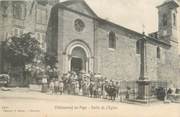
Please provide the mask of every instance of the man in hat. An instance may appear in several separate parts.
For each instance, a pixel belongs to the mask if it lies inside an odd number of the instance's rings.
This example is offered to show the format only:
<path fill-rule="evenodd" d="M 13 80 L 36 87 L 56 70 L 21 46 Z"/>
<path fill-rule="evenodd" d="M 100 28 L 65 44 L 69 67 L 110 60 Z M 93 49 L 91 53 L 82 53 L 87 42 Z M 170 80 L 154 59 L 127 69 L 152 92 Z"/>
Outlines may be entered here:
<path fill-rule="evenodd" d="M 117 80 L 115 84 L 116 92 L 116 96 L 118 99 L 119 95 L 120 85 L 118 81 Z"/>

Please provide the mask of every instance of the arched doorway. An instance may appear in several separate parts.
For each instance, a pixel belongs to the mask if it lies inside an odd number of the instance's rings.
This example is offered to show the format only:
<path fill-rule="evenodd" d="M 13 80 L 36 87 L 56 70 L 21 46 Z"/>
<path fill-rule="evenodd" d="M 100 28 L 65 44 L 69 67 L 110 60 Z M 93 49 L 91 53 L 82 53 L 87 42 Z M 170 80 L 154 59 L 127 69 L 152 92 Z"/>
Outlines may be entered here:
<path fill-rule="evenodd" d="M 86 72 L 87 74 L 90 70 L 91 73 L 93 70 L 93 61 L 91 49 L 86 43 L 80 40 L 75 40 L 73 41 L 69 44 L 68 45 L 66 48 L 66 52 L 67 54 L 63 56 L 65 57 L 64 60 L 65 61 L 63 65 L 63 69 L 64 73 L 66 73 L 70 71 L 72 71 L 72 70 L 77 72 L 82 70 Z"/>
<path fill-rule="evenodd" d="M 72 50 L 71 59 L 71 64 L 70 62 L 71 66 L 70 64 L 71 68 L 71 71 L 73 71 L 77 73 L 79 73 L 81 71 L 86 71 L 86 68 L 87 56 L 84 50 L 82 50 L 84 49 L 80 47 L 76 47 Z"/>

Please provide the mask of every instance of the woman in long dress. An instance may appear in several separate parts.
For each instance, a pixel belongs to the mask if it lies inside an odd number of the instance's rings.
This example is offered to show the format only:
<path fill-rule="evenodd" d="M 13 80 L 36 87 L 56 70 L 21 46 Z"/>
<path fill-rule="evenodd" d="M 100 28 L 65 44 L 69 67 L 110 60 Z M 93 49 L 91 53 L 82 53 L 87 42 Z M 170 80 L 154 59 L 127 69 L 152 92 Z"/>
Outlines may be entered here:
<path fill-rule="evenodd" d="M 75 95 L 78 95 L 79 93 L 79 82 L 77 80 L 75 83 Z"/>
<path fill-rule="evenodd" d="M 58 92 L 58 87 L 59 83 L 57 79 L 56 79 L 54 83 L 54 88 L 56 95 Z"/>
<path fill-rule="evenodd" d="M 64 89 L 64 85 L 62 80 L 60 80 L 59 83 L 59 89 L 58 87 L 60 94 L 61 96 L 62 94 Z"/>
<path fill-rule="evenodd" d="M 104 81 L 106 82 L 103 82 L 103 84 L 102 88 L 103 86 L 102 91 L 103 89 L 102 93 L 103 91 L 103 99 L 107 99 L 107 94 L 106 90 L 105 90 L 108 85 L 108 81 Z"/>

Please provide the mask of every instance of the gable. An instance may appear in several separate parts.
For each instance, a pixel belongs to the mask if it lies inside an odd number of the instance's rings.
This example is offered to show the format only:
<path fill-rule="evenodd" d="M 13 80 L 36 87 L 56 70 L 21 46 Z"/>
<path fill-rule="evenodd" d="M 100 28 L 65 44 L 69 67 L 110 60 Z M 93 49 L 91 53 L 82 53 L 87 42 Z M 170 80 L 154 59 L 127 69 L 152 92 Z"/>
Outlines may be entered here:
<path fill-rule="evenodd" d="M 62 2 L 61 4 L 66 7 L 73 10 L 84 14 L 92 17 L 97 17 L 97 16 L 93 11 L 87 4 L 84 0 L 78 0 L 76 1 L 70 1 Z"/>

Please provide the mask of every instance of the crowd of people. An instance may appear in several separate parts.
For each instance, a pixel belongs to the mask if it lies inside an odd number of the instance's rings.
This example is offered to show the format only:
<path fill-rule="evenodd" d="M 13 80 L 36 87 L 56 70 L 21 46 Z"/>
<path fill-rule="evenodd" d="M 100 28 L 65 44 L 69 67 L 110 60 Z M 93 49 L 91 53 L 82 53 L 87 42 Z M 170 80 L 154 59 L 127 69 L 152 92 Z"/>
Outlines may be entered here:
<path fill-rule="evenodd" d="M 120 85 L 118 81 L 109 80 L 105 77 L 103 77 L 99 74 L 97 74 L 89 73 L 89 74 L 81 72 L 77 74 L 76 72 L 71 71 L 63 75 L 62 78 L 53 78 L 48 82 L 49 92 L 52 94 L 58 94 L 62 95 L 63 94 L 76 95 L 85 96 L 93 98 L 101 98 L 114 100 L 119 96 L 120 90 Z M 125 97 L 128 98 L 128 94 L 126 92 Z M 121 93 L 122 95 L 122 92 Z"/>
<path fill-rule="evenodd" d="M 50 93 L 51 94 L 56 94 L 63 95 L 61 94 L 75 95 L 84 96 L 94 98 L 101 98 L 106 99 L 115 100 L 116 98 L 121 100 L 121 101 L 130 99 L 130 95 L 132 95 L 132 93 L 135 97 L 137 92 L 135 89 L 128 86 L 122 88 L 122 84 L 124 84 L 119 82 L 121 81 L 109 80 L 105 77 L 101 76 L 100 74 L 96 74 L 90 73 L 89 74 L 81 72 L 77 74 L 76 72 L 71 71 L 63 75 L 62 78 L 53 78 L 49 80 L 51 81 L 44 81 L 47 85 L 48 83 L 48 90 Z M 170 89 L 166 91 L 165 88 L 160 87 L 160 88 L 151 87 L 151 96 L 156 95 L 158 99 L 162 100 L 166 97 L 167 93 L 169 96 L 172 92 L 172 90 Z"/>

